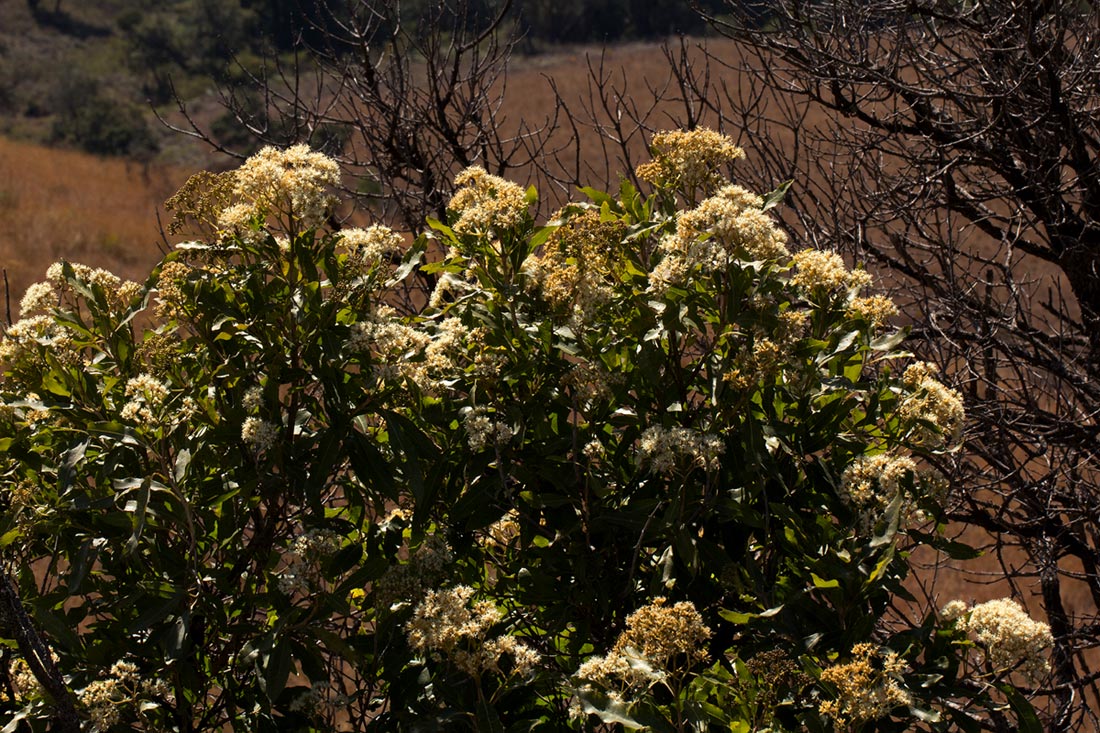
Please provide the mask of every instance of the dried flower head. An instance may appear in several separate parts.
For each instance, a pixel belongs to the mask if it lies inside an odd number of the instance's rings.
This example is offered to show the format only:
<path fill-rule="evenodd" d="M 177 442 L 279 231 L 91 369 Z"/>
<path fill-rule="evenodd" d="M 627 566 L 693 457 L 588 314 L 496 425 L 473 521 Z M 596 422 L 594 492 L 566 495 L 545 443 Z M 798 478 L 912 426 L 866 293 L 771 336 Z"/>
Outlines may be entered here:
<path fill-rule="evenodd" d="M 617 639 L 614 650 L 621 652 L 630 649 L 637 651 L 647 660 L 667 670 L 672 670 L 680 660 L 689 665 L 706 661 L 708 654 L 704 643 L 711 637 L 711 632 L 692 603 L 686 601 L 668 605 L 666 599 L 658 597 L 650 604 L 637 610 L 626 618 L 626 629 Z"/>
<path fill-rule="evenodd" d="M 204 228 L 211 228 L 215 226 L 219 213 L 231 204 L 234 181 L 234 173 L 214 173 L 203 171 L 190 177 L 179 191 L 165 202 L 165 209 L 172 213 L 173 217 L 168 227 L 168 233 L 179 234 L 190 222 Z"/>

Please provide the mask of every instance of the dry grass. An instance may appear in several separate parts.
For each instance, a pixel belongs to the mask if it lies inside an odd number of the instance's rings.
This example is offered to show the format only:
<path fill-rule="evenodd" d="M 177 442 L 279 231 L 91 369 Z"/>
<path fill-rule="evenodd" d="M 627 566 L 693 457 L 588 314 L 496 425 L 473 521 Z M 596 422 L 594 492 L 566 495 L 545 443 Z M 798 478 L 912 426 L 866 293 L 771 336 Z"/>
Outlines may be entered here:
<path fill-rule="evenodd" d="M 56 150 L 0 138 L 0 264 L 7 273 L 11 299 L 16 303 L 26 286 L 41 278 L 49 264 L 61 258 L 107 268 L 126 278 L 143 279 L 160 256 L 158 216 L 162 203 L 187 178 L 188 171 L 144 167 L 119 160 L 99 158 L 75 152 Z"/>

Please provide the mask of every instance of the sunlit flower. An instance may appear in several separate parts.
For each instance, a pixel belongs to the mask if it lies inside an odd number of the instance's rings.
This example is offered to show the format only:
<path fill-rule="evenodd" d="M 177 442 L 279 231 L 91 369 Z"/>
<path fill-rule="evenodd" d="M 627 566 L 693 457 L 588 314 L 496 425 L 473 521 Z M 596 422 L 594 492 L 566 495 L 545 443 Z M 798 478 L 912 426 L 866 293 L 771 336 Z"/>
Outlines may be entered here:
<path fill-rule="evenodd" d="M 858 318 L 869 322 L 873 328 L 878 328 L 886 324 L 889 319 L 897 315 L 899 311 L 896 305 L 890 298 L 879 295 L 853 298 L 848 306 L 847 315 L 851 318 Z"/>
<path fill-rule="evenodd" d="M 917 362 L 906 369 L 902 381 L 911 391 L 902 400 L 899 412 L 904 420 L 914 423 L 914 441 L 933 448 L 954 446 L 960 440 L 965 420 L 965 410 L 961 396 L 956 390 L 949 388 L 934 378 L 938 371 L 935 366 L 927 362 Z"/>
<path fill-rule="evenodd" d="M 743 149 L 735 145 L 729 137 L 708 128 L 700 128 L 689 131 L 666 131 L 654 135 L 651 145 L 652 161 L 639 166 L 636 171 L 638 178 L 659 187 L 682 190 L 691 197 L 698 191 L 709 192 L 723 183 L 727 179 L 723 169 L 744 156 Z"/>
<path fill-rule="evenodd" d="M 460 218 L 451 225 L 456 234 L 473 234 L 484 235 L 491 231 L 509 229 L 523 220 L 528 208 L 524 189 L 516 184 L 488 173 L 484 168 L 473 166 L 462 171 L 454 180 L 459 189 L 448 203 L 448 209 L 458 214 Z"/>
<path fill-rule="evenodd" d="M 725 270 L 733 262 L 776 261 L 789 257 L 786 235 L 762 209 L 763 199 L 739 186 L 729 184 L 694 208 L 680 215 L 675 233 L 662 239 L 658 247 L 664 256 L 650 274 L 650 288 L 661 293 L 670 285 L 682 283 L 692 270 L 699 269 L 705 272 Z"/>
<path fill-rule="evenodd" d="M 976 605 L 967 612 L 964 603 L 961 608 L 958 601 L 945 607 L 943 615 L 949 620 L 948 615 L 954 615 L 957 628 L 973 635 L 986 650 L 990 662 L 997 671 L 1015 668 L 1018 664 L 1027 677 L 1034 681 L 1042 680 L 1051 671 L 1047 651 L 1053 644 L 1053 636 L 1048 624 L 1032 619 L 1016 601 L 1005 598 L 990 601 Z"/>
<path fill-rule="evenodd" d="M 20 315 L 24 318 L 37 312 L 45 311 L 58 304 L 58 293 L 50 282 L 38 282 L 29 286 L 20 302 Z"/>
<path fill-rule="evenodd" d="M 502 613 L 488 600 L 472 600 L 474 592 L 469 586 L 457 586 L 449 589 L 428 592 L 416 608 L 406 628 L 409 645 L 414 651 L 431 654 L 436 658 L 446 657 L 461 670 L 473 676 L 489 671 L 503 672 L 501 660 L 504 656 L 512 660 L 511 673 L 521 676 L 529 674 L 538 662 L 538 655 L 525 643 L 508 635 L 488 637 L 489 630 L 503 619 Z"/>
<path fill-rule="evenodd" d="M 870 284 L 871 276 L 864 270 L 848 270 L 838 253 L 812 249 L 805 249 L 796 253 L 793 258 L 794 273 L 790 279 L 790 284 L 809 290 L 817 290 L 832 291 L 859 288 Z"/>
<path fill-rule="evenodd" d="M 901 687 L 897 678 L 904 666 L 893 651 L 882 655 L 872 644 L 862 643 L 852 648 L 852 661 L 828 667 L 822 671 L 821 680 L 836 686 L 836 696 L 834 700 L 823 701 L 819 707 L 822 714 L 832 717 L 838 728 L 851 723 L 856 724 L 881 718 L 896 708 L 908 705 L 911 701 L 910 694 Z"/>
<path fill-rule="evenodd" d="M 467 433 L 468 444 L 473 451 L 480 451 L 490 446 L 499 447 L 509 442 L 514 434 L 512 428 L 508 423 L 493 419 L 488 409 L 482 406 L 469 408 L 463 418 L 463 424 Z"/>
<path fill-rule="evenodd" d="M 524 270 L 530 281 L 558 312 L 567 313 L 573 326 L 582 326 L 593 321 L 600 306 L 611 298 L 615 256 L 622 246 L 627 226 L 619 220 L 602 221 L 598 211 L 589 211 L 569 219 L 550 236 L 541 254 L 531 255 L 524 264 Z"/>
<path fill-rule="evenodd" d="M 911 481 L 916 473 L 916 465 L 910 457 L 886 453 L 870 456 L 858 456 L 843 472 L 841 484 L 841 496 L 850 504 L 859 509 L 882 509 L 892 501 L 901 491 L 902 481 L 908 477 Z"/>
<path fill-rule="evenodd" d="M 403 241 L 401 236 L 387 227 L 379 225 L 373 225 L 366 228 L 348 228 L 340 231 L 341 244 L 348 254 L 347 268 L 353 275 L 364 276 L 384 262 L 392 254 L 400 251 Z"/>
<path fill-rule="evenodd" d="M 626 618 L 626 629 L 620 635 L 607 655 L 590 657 L 574 674 L 575 678 L 591 683 L 616 687 L 622 692 L 632 688 L 643 690 L 671 675 L 680 676 L 695 665 L 705 662 L 708 657 L 706 642 L 711 637 L 711 631 L 691 602 L 679 602 L 670 606 L 664 598 L 656 598 L 652 603 L 637 610 Z"/>
<path fill-rule="evenodd" d="M 265 147 L 246 160 L 234 173 L 234 193 L 243 205 L 256 212 L 272 209 L 295 219 L 305 228 L 315 227 L 322 223 L 333 202 L 330 190 L 339 184 L 340 170 L 336 162 L 324 155 L 310 150 L 308 146 L 300 144 L 281 150 L 271 147 Z M 246 219 L 248 211 L 242 210 L 234 215 L 240 227 Z"/>
<path fill-rule="evenodd" d="M 280 430 L 278 426 L 274 424 L 255 417 L 247 417 L 242 425 L 241 434 L 242 440 L 258 452 L 264 452 L 272 448 L 278 440 Z"/>

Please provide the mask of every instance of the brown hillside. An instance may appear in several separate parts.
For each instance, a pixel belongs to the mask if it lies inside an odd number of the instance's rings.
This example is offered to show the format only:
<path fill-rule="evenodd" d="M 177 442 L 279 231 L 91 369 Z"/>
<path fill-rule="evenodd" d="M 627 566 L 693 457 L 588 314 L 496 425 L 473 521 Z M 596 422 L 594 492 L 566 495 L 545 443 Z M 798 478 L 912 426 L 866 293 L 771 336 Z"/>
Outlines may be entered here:
<path fill-rule="evenodd" d="M 68 151 L 62 151 L 0 138 L 0 232 L 0 266 L 6 271 L 13 311 L 26 286 L 41 278 L 49 264 L 61 258 L 104 267 L 131 279 L 143 279 L 160 256 L 158 216 L 162 202 L 190 175 L 187 171 L 150 167 Z"/>

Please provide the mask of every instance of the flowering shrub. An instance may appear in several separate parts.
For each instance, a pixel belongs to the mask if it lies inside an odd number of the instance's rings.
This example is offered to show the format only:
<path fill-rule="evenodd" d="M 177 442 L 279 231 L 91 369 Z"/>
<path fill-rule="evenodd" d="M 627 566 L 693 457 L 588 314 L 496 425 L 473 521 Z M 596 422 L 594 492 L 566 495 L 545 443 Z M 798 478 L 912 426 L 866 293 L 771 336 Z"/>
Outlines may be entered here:
<path fill-rule="evenodd" d="M 6 490 L 0 547 L 23 610 L 6 610 L 2 720 L 43 730 L 68 699 L 92 730 L 608 730 L 619 727 L 674 731 L 977 729 L 1008 703 L 1022 730 L 1039 724 L 1020 686 L 1042 677 L 1050 631 L 1015 607 L 962 607 L 914 624 L 884 623 L 917 544 L 956 550 L 940 533 L 946 482 L 934 466 L 961 443 L 962 400 L 926 363 L 908 364 L 887 298 L 863 294 L 872 278 L 827 252 L 796 252 L 768 214 L 781 195 L 759 196 L 727 183 L 722 171 L 743 152 L 707 130 L 659 136 L 645 194 L 624 183 L 616 197 L 593 189 L 540 227 L 528 212 L 536 194 L 475 168 L 460 174 L 449 220 L 410 246 L 386 228 L 327 230 L 336 166 L 304 148 L 264 150 L 234 173 L 196 176 L 171 202 L 178 226 L 190 225 L 201 238 L 180 244 L 140 286 L 79 265 L 60 263 L 24 299 L 22 317 L 0 341 L 0 470 Z M 45 640 L 56 663 L 45 662 L 30 638 Z"/>

